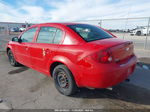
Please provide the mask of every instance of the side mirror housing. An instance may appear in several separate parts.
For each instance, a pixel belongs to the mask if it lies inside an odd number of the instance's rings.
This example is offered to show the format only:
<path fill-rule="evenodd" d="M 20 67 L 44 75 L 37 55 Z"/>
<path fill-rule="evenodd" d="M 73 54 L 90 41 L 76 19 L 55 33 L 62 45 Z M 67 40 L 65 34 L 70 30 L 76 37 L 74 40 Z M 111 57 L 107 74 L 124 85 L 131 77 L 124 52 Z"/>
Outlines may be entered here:
<path fill-rule="evenodd" d="M 21 43 L 23 41 L 21 39 L 17 37 L 13 37 L 12 40 L 13 41 Z"/>
<path fill-rule="evenodd" d="M 18 37 L 14 37 L 13 36 L 12 41 L 18 42 Z"/>

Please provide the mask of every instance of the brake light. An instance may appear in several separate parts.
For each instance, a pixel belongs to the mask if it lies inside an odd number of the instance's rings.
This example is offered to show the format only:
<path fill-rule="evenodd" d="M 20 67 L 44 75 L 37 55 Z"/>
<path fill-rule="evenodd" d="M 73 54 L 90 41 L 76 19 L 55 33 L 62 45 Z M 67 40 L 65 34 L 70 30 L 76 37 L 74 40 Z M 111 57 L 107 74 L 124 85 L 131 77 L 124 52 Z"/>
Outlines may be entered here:
<path fill-rule="evenodd" d="M 100 54 L 99 61 L 102 63 L 109 63 L 113 61 L 113 57 L 112 57 L 110 52 L 108 51 L 104 51 Z"/>

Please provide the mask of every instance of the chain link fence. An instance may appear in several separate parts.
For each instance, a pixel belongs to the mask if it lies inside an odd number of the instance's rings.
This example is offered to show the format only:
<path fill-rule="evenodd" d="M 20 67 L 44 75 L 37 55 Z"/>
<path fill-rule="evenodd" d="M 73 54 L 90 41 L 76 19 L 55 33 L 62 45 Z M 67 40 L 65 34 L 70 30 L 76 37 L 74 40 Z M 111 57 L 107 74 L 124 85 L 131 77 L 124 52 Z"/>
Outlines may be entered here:
<path fill-rule="evenodd" d="M 125 18 L 111 19 L 107 19 L 91 20 L 76 21 L 74 22 L 85 23 L 90 24 L 97 25 L 108 30 L 118 37 L 126 40 L 130 40 L 133 41 L 136 49 L 143 49 L 150 50 L 150 17 L 142 17 L 140 18 Z"/>
<path fill-rule="evenodd" d="M 96 25 L 100 26 L 108 30 L 118 37 L 126 40 L 130 40 L 133 41 L 136 49 L 141 49 L 150 50 L 150 17 L 141 17 L 139 18 L 126 18 L 108 19 L 90 20 L 76 21 L 72 21 L 75 22 L 84 23 Z M 5 26 L 1 26 L 1 23 L 0 25 L 0 51 L 4 51 L 5 46 L 8 41 L 9 40 L 13 37 L 19 34 L 19 32 L 14 32 L 10 31 L 10 27 L 12 27 L 12 24 L 6 24 Z M 16 26 L 14 22 L 13 27 L 19 27 L 20 24 L 16 23 Z"/>

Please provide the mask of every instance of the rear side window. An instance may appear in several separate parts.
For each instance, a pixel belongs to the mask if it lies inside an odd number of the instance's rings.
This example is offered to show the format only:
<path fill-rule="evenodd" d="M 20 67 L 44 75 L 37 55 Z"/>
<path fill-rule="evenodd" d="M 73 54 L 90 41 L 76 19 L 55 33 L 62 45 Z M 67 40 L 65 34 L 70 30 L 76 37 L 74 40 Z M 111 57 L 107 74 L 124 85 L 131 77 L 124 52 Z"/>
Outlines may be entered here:
<path fill-rule="evenodd" d="M 32 42 L 33 39 L 36 32 L 37 28 L 32 28 L 23 33 L 21 37 L 23 43 L 24 42 Z"/>
<path fill-rule="evenodd" d="M 62 30 L 52 27 L 41 27 L 40 31 L 39 32 L 38 38 L 37 39 L 37 43 L 52 43 L 59 44 L 62 38 L 63 33 Z"/>
<path fill-rule="evenodd" d="M 37 40 L 37 43 L 53 43 L 53 40 L 57 29 L 53 27 L 41 27 Z"/>
<path fill-rule="evenodd" d="M 82 24 L 77 24 L 73 25 L 68 25 L 69 29 L 70 28 L 83 38 L 84 40 L 88 42 L 98 40 L 110 38 L 112 38 L 112 35 L 111 35 L 105 31 L 97 27 L 92 25 Z"/>
<path fill-rule="evenodd" d="M 54 42 L 55 44 L 59 44 L 62 38 L 63 33 L 62 30 L 58 29 L 57 30 L 55 35 Z"/>

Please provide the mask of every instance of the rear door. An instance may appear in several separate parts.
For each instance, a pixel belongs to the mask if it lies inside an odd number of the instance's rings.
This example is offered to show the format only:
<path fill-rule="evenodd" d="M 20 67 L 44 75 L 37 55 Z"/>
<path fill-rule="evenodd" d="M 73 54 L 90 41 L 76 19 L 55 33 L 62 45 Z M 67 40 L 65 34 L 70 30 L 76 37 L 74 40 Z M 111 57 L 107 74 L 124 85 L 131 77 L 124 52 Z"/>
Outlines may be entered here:
<path fill-rule="evenodd" d="M 22 42 L 17 42 L 15 45 L 15 51 L 16 57 L 18 62 L 22 63 L 22 64 L 27 66 L 30 67 L 31 66 L 30 57 L 29 51 L 30 49 L 31 44 L 32 45 L 34 37 L 36 33 L 37 29 L 37 27 L 32 27 L 34 28 L 31 28 L 24 32 L 19 38 L 21 38 Z"/>
<path fill-rule="evenodd" d="M 52 58 L 55 54 L 56 51 L 57 53 L 57 49 L 62 39 L 63 35 L 63 31 L 57 28 L 48 26 L 43 26 L 41 27 L 40 27 L 38 35 L 35 43 L 33 43 L 31 48 L 30 51 L 31 60 L 32 66 L 33 68 L 46 74 L 50 73 L 49 72 L 49 68 L 48 70 L 49 64 L 49 63 Z"/>

